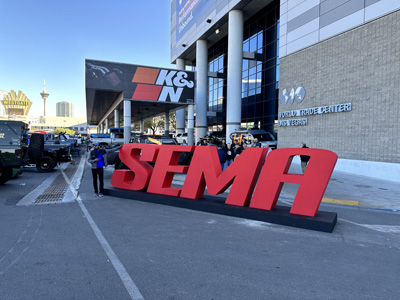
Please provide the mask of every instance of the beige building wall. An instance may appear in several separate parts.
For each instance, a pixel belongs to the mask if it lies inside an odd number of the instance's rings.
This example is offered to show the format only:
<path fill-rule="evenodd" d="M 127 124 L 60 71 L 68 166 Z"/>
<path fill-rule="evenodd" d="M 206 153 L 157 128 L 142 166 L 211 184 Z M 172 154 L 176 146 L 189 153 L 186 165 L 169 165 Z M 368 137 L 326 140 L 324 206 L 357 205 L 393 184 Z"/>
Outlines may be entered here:
<path fill-rule="evenodd" d="M 278 126 L 278 147 L 299 147 L 303 141 L 310 147 L 328 149 L 334 151 L 343 159 L 400 163 L 400 127 L 399 123 L 400 109 L 400 12 L 397 11 L 294 53 L 281 58 L 280 98 L 284 89 L 290 90 L 302 85 L 306 91 L 305 99 L 300 103 L 296 101 L 284 105 L 279 102 L 279 112 L 346 103 L 351 103 L 351 111 L 296 117 L 279 118 L 280 121 L 307 118 L 308 125 L 298 126 Z"/>

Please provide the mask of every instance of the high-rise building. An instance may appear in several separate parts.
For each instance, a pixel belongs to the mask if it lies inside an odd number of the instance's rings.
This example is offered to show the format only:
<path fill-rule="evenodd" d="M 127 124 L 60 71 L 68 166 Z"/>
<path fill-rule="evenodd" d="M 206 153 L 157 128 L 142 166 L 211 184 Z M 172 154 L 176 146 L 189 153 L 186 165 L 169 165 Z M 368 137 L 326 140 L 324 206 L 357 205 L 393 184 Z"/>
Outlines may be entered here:
<path fill-rule="evenodd" d="M 56 116 L 59 117 L 73 117 L 73 103 L 64 101 L 56 103 Z"/>

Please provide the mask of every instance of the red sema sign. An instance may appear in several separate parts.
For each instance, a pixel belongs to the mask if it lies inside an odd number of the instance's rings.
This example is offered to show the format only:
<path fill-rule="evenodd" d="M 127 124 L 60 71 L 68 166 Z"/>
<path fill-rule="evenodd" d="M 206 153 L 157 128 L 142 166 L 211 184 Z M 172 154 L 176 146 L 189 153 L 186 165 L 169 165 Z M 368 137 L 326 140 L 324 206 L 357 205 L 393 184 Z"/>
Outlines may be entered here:
<path fill-rule="evenodd" d="M 260 148 L 247 148 L 226 170 L 222 172 L 216 147 L 208 146 L 163 146 L 148 144 L 124 144 L 120 151 L 120 159 L 128 166 L 129 170 L 115 170 L 111 180 L 112 185 L 117 188 L 138 191 L 148 188 L 146 192 L 193 199 L 202 198 L 206 187 L 210 195 L 222 194 L 230 185 L 231 189 L 226 199 L 225 204 L 268 210 L 274 209 L 284 183 L 298 183 L 299 187 L 290 212 L 292 214 L 308 216 L 314 216 L 317 212 L 337 160 L 337 154 L 328 150 L 304 148 L 286 148 L 273 150 L 266 158 L 266 149 Z M 308 155 L 310 159 L 304 175 L 288 173 L 292 160 L 295 155 Z M 183 188 L 170 187 L 175 173 L 187 173 Z M 193 152 L 193 157 L 189 166 L 177 165 L 181 152 Z M 154 168 L 149 165 L 147 161 L 155 162 Z"/>

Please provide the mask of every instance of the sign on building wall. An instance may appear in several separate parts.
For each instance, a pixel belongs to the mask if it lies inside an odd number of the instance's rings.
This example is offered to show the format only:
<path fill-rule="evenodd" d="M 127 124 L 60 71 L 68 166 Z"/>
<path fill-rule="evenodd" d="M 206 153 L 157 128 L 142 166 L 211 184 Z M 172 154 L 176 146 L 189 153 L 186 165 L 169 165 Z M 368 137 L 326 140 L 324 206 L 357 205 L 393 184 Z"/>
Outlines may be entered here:
<path fill-rule="evenodd" d="M 176 40 L 178 41 L 196 22 L 216 0 L 176 0 Z"/>
<path fill-rule="evenodd" d="M 123 98 L 142 101 L 151 101 L 179 103 L 192 103 L 194 98 L 194 91 L 195 85 L 194 72 L 144 66 L 98 61 L 90 60 L 86 60 L 86 87 L 105 90 L 120 91 L 123 93 Z"/>
<path fill-rule="evenodd" d="M 309 124 L 308 116 L 324 114 L 345 112 L 352 111 L 351 103 L 345 103 L 341 104 L 337 104 L 308 108 L 293 110 L 284 111 L 278 113 L 278 126 L 303 126 Z M 285 106 L 290 103 L 291 104 L 301 103 L 305 99 L 306 92 L 303 86 L 299 85 L 296 89 L 292 88 L 288 92 L 288 89 L 284 89 L 281 94 L 280 97 L 281 104 Z M 301 117 L 301 118 L 286 120 L 281 120 L 284 118 L 293 118 L 296 117 Z"/>

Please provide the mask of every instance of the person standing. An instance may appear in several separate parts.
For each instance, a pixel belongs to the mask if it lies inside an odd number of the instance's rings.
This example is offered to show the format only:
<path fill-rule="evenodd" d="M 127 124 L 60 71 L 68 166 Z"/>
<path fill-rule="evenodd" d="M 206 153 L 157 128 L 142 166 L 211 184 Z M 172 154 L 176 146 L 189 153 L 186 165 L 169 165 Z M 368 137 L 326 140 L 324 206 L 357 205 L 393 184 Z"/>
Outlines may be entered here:
<path fill-rule="evenodd" d="M 253 147 L 261 147 L 262 146 L 260 142 L 259 143 L 258 138 L 255 138 L 253 143 L 252 146 Z"/>
<path fill-rule="evenodd" d="M 229 166 L 233 161 L 234 155 L 234 151 L 232 147 L 232 144 L 230 143 L 228 143 L 226 149 L 227 163 L 227 167 L 229 167 Z"/>
<path fill-rule="evenodd" d="M 303 175 L 304 174 L 309 160 L 310 158 L 310 156 L 302 155 L 300 155 L 301 165 Z M 302 143 L 302 148 L 310 148 L 308 147 L 307 147 L 305 143 Z"/>
<path fill-rule="evenodd" d="M 227 156 L 225 151 L 222 149 L 222 145 L 219 145 L 217 149 L 220 162 L 222 171 L 224 170 L 224 167 L 227 160 Z"/>
<path fill-rule="evenodd" d="M 227 146 L 226 141 L 224 140 L 222 140 L 221 145 L 222 148 L 225 152 L 227 148 Z"/>
<path fill-rule="evenodd" d="M 95 143 L 94 148 L 90 153 L 88 160 L 89 163 L 91 163 L 92 175 L 93 179 L 94 195 L 95 196 L 103 197 L 104 189 L 104 167 L 107 167 L 108 164 L 107 159 L 107 153 L 113 152 L 117 150 L 120 146 L 110 149 L 101 149 L 99 143 Z M 99 190 L 98 187 L 97 180 L 99 180 Z"/>
<path fill-rule="evenodd" d="M 235 144 L 234 153 L 234 160 L 236 160 L 239 156 L 242 153 L 243 149 L 239 143 L 237 143 Z"/>
<path fill-rule="evenodd" d="M 87 149 L 86 152 L 89 152 L 90 150 L 90 141 L 91 143 L 90 138 L 87 138 L 86 141 L 86 145 Z"/>

